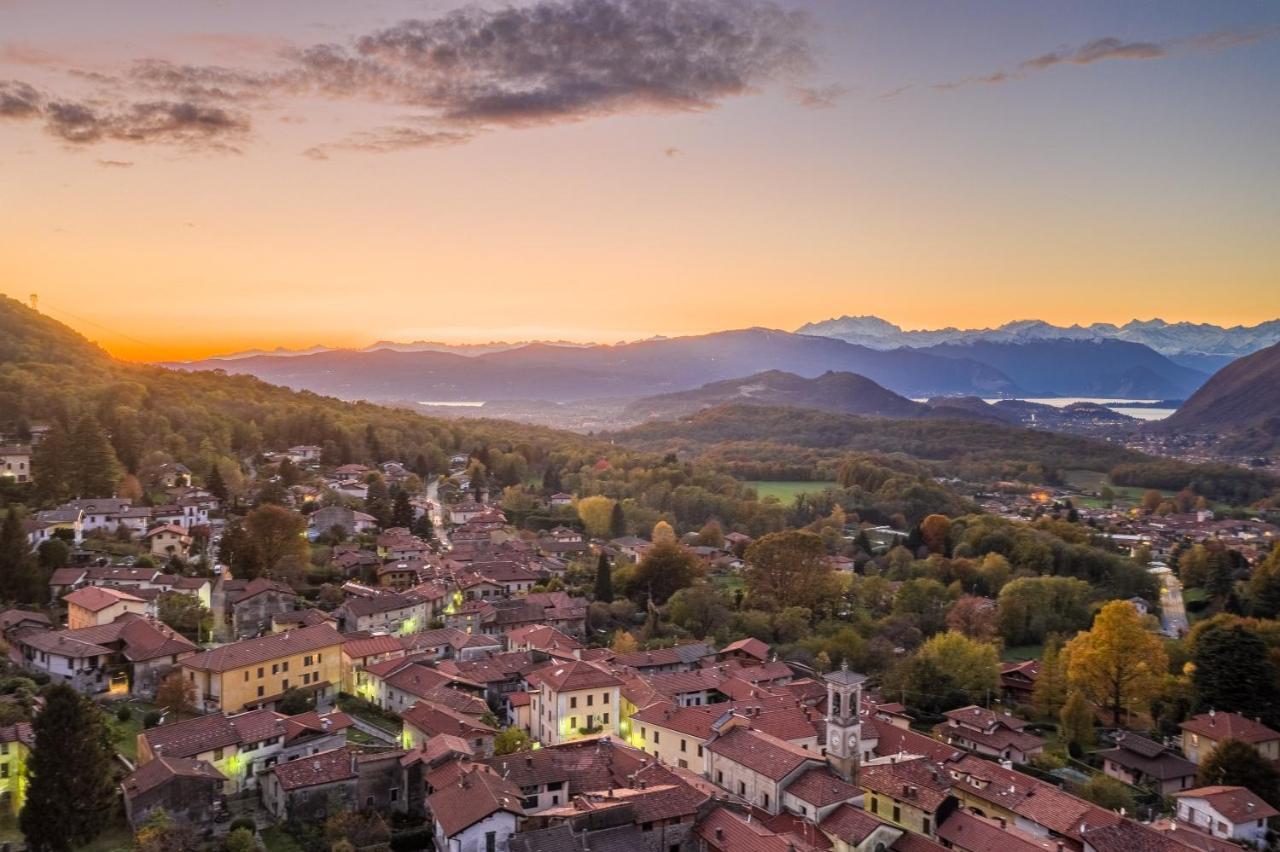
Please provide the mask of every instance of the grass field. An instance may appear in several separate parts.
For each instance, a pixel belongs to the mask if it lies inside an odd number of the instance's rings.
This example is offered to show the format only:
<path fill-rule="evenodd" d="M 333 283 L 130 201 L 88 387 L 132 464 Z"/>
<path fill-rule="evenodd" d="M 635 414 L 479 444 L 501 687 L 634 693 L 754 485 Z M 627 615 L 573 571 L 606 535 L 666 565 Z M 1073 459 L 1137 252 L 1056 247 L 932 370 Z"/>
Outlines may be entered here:
<path fill-rule="evenodd" d="M 772 496 L 785 505 L 791 505 L 801 493 L 820 493 L 836 486 L 835 482 L 795 481 L 751 481 L 744 484 L 755 489 L 760 499 Z"/>
<path fill-rule="evenodd" d="M 1067 485 L 1088 492 L 1096 492 L 1109 486 L 1115 497 L 1111 504 L 1118 508 L 1131 508 L 1140 504 L 1143 495 L 1148 489 L 1137 487 L 1110 485 L 1106 474 L 1098 471 L 1080 470 L 1069 470 L 1063 475 Z M 1075 502 L 1082 507 L 1097 508 L 1107 507 L 1108 502 L 1096 497 L 1078 497 Z M 1172 492 L 1163 492 L 1165 496 L 1172 496 Z"/>
<path fill-rule="evenodd" d="M 1044 645 L 1027 645 L 1025 646 L 1018 646 L 1008 647 L 1003 650 L 1001 656 L 1001 660 L 1005 662 L 1024 662 L 1028 660 L 1042 658 L 1044 651 Z"/>

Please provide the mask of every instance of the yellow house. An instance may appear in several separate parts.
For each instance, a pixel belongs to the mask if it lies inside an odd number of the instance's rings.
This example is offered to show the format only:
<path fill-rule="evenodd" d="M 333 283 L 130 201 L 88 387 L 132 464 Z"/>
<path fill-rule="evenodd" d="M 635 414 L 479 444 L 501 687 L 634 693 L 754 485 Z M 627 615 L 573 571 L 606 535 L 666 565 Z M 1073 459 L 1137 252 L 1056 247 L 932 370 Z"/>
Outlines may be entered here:
<path fill-rule="evenodd" d="M 86 586 L 70 593 L 63 598 L 67 606 L 67 627 L 72 630 L 109 624 L 125 613 L 147 614 L 149 604 L 142 598 L 120 589 L 92 586 Z"/>
<path fill-rule="evenodd" d="M 604 734 L 619 735 L 621 680 L 609 671 L 586 662 L 570 661 L 561 664 L 553 664 L 526 677 L 530 684 L 530 721 L 533 737 L 544 745 L 555 745 L 583 737 Z"/>
<path fill-rule="evenodd" d="M 167 524 L 155 528 L 146 533 L 146 537 L 150 552 L 154 557 L 166 559 L 174 555 L 185 558 L 190 550 L 193 539 L 184 528 L 175 524 Z"/>
<path fill-rule="evenodd" d="M 319 699 L 333 696 L 341 684 L 343 636 L 326 623 L 233 643 L 198 654 L 182 661 L 184 675 L 195 684 L 199 703 L 205 710 L 232 713 L 242 710 L 274 705 L 290 688 L 299 688 L 312 693 Z"/>
<path fill-rule="evenodd" d="M 933 838 L 938 824 L 956 807 L 956 800 L 951 794 L 950 778 L 946 776 L 939 777 L 932 762 L 922 758 L 897 762 L 862 766 L 859 772 L 857 782 L 864 792 L 864 809 L 872 815 L 912 832 Z"/>
<path fill-rule="evenodd" d="M 31 749 L 34 745 L 34 735 L 30 723 L 22 722 L 0 728 L 0 804 L 4 805 L 10 813 L 16 814 L 20 811 L 25 801 L 27 780 L 26 775 L 26 764 Z"/>

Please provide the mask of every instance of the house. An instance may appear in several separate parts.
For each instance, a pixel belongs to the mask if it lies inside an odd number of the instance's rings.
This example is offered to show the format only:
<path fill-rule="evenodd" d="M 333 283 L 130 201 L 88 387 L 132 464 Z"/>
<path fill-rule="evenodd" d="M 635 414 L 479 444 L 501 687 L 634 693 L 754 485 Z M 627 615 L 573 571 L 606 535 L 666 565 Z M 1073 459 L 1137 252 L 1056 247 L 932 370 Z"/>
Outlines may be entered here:
<path fill-rule="evenodd" d="M 780 814 L 784 808 L 784 790 L 794 781 L 811 769 L 827 769 L 827 763 L 820 755 L 760 731 L 752 730 L 744 718 L 735 716 L 722 725 L 705 747 L 705 776 L 719 787 L 770 814 Z M 856 795 L 857 791 L 849 787 L 849 797 Z"/>
<path fill-rule="evenodd" d="M 570 506 L 574 499 L 572 494 L 561 492 L 553 493 L 549 498 L 549 503 L 552 508 L 558 508 Z"/>
<path fill-rule="evenodd" d="M 427 608 L 424 602 L 396 592 L 368 590 L 369 593 L 351 595 L 333 612 L 344 632 L 378 632 L 410 634 L 427 627 Z"/>
<path fill-rule="evenodd" d="M 231 794 L 256 788 L 260 774 L 274 765 L 342 746 L 346 740 L 346 731 L 352 724 L 351 718 L 340 712 L 321 715 L 311 711 L 295 716 L 286 716 L 268 709 L 259 709 L 233 715 L 212 714 L 158 726 L 139 732 L 137 739 L 137 759 L 140 766 L 159 758 L 197 759 L 209 763 L 225 777 L 224 792 Z"/>
<path fill-rule="evenodd" d="M 32 481 L 31 460 L 31 447 L 27 445 L 2 445 L 0 449 L 0 480 L 9 480 L 20 483 L 26 483 Z"/>
<path fill-rule="evenodd" d="M 183 672 L 196 686 L 199 704 L 207 711 L 235 712 L 246 708 L 271 706 L 293 687 L 311 692 L 321 704 L 334 693 L 341 681 L 342 636 L 326 623 L 237 642 L 197 654 L 182 661 Z"/>
<path fill-rule="evenodd" d="M 1028 723 L 1009 714 L 1002 714 L 974 705 L 946 711 L 947 721 L 936 726 L 934 730 L 939 739 L 949 744 L 989 757 L 1026 764 L 1031 757 L 1043 752 L 1045 741 L 1026 730 Z"/>
<path fill-rule="evenodd" d="M 428 797 L 428 806 L 433 818 L 436 850 L 446 852 L 508 852 L 510 838 L 515 834 L 525 813 L 521 804 L 523 798 L 520 788 L 484 767 L 474 766 L 462 772 L 454 784 L 443 786 Z"/>
<path fill-rule="evenodd" d="M 440 704 L 429 701 L 419 701 L 403 713 L 405 746 L 409 748 L 419 747 L 434 737 L 441 735 L 453 736 L 467 743 L 476 756 L 492 756 L 494 751 L 494 741 L 497 731 L 474 716 L 467 715 Z"/>
<path fill-rule="evenodd" d="M 1001 664 L 1000 683 L 1006 701 L 1016 705 L 1031 703 L 1035 684 L 1040 674 L 1041 664 L 1039 660 L 1029 660 L 1021 662 L 1006 662 Z"/>
<path fill-rule="evenodd" d="M 151 554 L 158 558 L 167 559 L 173 556 L 185 558 L 189 552 L 193 540 L 185 528 L 177 524 L 167 523 L 149 530 L 145 536 Z"/>
<path fill-rule="evenodd" d="M 144 598 L 117 589 L 91 586 L 74 590 L 64 598 L 67 609 L 67 625 L 71 630 L 111 623 L 126 612 L 144 616 L 152 609 Z"/>
<path fill-rule="evenodd" d="M 340 528 L 345 536 L 357 535 L 377 529 L 377 521 L 373 516 L 341 506 L 331 506 L 319 509 L 309 516 L 309 537 L 314 539 L 336 527 Z"/>
<path fill-rule="evenodd" d="M 260 635 L 271 630 L 274 616 L 294 611 L 298 604 L 298 595 L 286 584 L 264 578 L 256 578 L 248 581 L 223 580 L 224 604 L 223 619 L 230 625 L 233 636 L 242 639 Z"/>
<path fill-rule="evenodd" d="M 1116 747 L 1100 752 L 1105 774 L 1134 786 L 1151 786 L 1163 795 L 1169 795 L 1192 788 L 1196 774 L 1196 765 L 1173 752 L 1170 748 L 1133 732 L 1121 732 L 1116 734 Z"/>
<path fill-rule="evenodd" d="M 716 651 L 707 644 L 698 642 L 692 642 L 655 650 L 629 652 L 617 655 L 612 660 L 612 664 L 630 668 L 641 674 L 646 675 L 669 672 L 679 672 L 692 671 L 698 668 L 702 660 L 714 657 Z"/>
<path fill-rule="evenodd" d="M 461 525 L 465 524 L 477 516 L 482 514 L 486 511 L 486 507 L 480 503 L 469 501 L 452 505 L 448 509 L 448 515 L 450 523 L 456 525 Z"/>
<path fill-rule="evenodd" d="M 311 755 L 305 758 L 273 766 L 265 774 L 262 786 L 262 800 L 265 807 L 277 820 L 295 823 L 318 822 L 337 812 L 357 810 L 357 753 L 345 746 Z"/>
<path fill-rule="evenodd" d="M 1199 829 L 1215 837 L 1231 840 L 1261 849 L 1267 847 L 1267 821 L 1280 813 L 1251 791 L 1243 787 L 1217 785 L 1188 790 L 1173 794 L 1177 802 L 1177 821 Z"/>
<path fill-rule="evenodd" d="M 718 652 L 717 657 L 720 661 L 735 661 L 746 664 L 763 663 L 768 659 L 769 651 L 769 646 L 761 640 L 753 637 L 749 637 L 732 643 L 726 646 Z"/>
<path fill-rule="evenodd" d="M 1181 723 L 1183 755 L 1194 764 L 1199 764 L 1214 750 L 1221 741 L 1229 738 L 1243 741 L 1255 747 L 1264 758 L 1273 762 L 1280 760 L 1280 734 L 1259 722 L 1239 714 L 1211 711 L 1195 716 Z"/>
<path fill-rule="evenodd" d="M 26 769 L 27 760 L 34 745 L 34 735 L 31 725 L 25 722 L 20 722 L 0 728 L 0 811 L 16 815 L 25 803 L 27 782 Z"/>
<path fill-rule="evenodd" d="M 213 766 L 202 759 L 160 757 L 139 766 L 127 775 L 121 783 L 126 815 L 131 827 L 137 832 L 153 814 L 163 811 L 175 824 L 201 828 L 212 824 L 216 815 L 224 809 L 223 789 L 226 778 Z"/>
<path fill-rule="evenodd" d="M 929 837 L 934 837 L 937 826 L 957 809 L 957 803 L 950 791 L 950 778 L 940 773 L 933 762 L 924 757 L 894 762 L 863 766 L 858 775 L 858 784 L 865 791 L 864 807 L 870 814 L 907 830 Z"/>
<path fill-rule="evenodd" d="M 396 635 L 355 633 L 344 635 L 342 650 L 342 691 L 351 694 L 357 694 L 357 674 L 370 664 L 405 656 L 406 650 L 402 641 Z"/>
<path fill-rule="evenodd" d="M 551 665 L 526 675 L 531 701 L 530 711 L 534 738 L 544 745 L 554 745 L 578 738 L 602 733 L 616 736 L 619 732 L 621 680 L 605 668 L 594 664 L 575 660 Z"/>

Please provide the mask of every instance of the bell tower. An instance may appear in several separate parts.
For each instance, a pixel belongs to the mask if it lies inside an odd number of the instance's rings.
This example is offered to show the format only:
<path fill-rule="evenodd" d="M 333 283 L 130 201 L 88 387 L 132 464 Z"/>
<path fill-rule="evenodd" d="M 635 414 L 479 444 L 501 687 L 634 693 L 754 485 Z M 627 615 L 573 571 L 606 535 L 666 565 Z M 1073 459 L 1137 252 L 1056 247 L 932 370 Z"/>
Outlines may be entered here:
<path fill-rule="evenodd" d="M 852 780 L 856 775 L 860 756 L 861 734 L 860 710 L 862 686 L 866 679 L 864 675 L 849 670 L 847 662 L 843 662 L 839 670 L 827 674 L 825 678 L 828 692 L 827 733 L 827 756 L 834 769 L 847 779 Z"/>

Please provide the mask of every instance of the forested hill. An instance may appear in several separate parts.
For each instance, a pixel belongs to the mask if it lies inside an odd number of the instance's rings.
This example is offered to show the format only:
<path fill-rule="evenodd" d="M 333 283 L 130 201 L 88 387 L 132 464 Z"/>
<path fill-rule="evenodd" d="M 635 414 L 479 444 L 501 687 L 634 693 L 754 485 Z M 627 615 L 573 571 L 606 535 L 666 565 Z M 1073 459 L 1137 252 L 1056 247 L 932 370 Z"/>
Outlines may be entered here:
<path fill-rule="evenodd" d="M 69 430 L 88 415 L 107 435 L 124 470 L 137 471 L 149 454 L 159 452 L 201 473 L 220 460 L 236 464 L 260 451 L 307 443 L 321 446 L 332 463 L 421 460 L 427 471 L 446 470 L 448 454 L 481 446 L 521 447 L 526 465 L 553 452 L 583 454 L 594 461 L 605 447 L 583 436 L 504 421 L 432 419 L 406 410 L 343 401 L 271 385 L 250 376 L 231 376 L 216 372 L 182 372 L 118 361 L 74 331 L 12 299 L 0 295 L 0 433 L 21 436 L 32 424 L 43 423 Z"/>
<path fill-rule="evenodd" d="M 1276 344 L 1233 362 L 1215 374 L 1163 424 L 1162 428 L 1177 432 L 1203 432 L 1230 435 L 1234 440 L 1247 444 L 1256 452 L 1266 453 L 1280 450 L 1280 344 Z"/>

